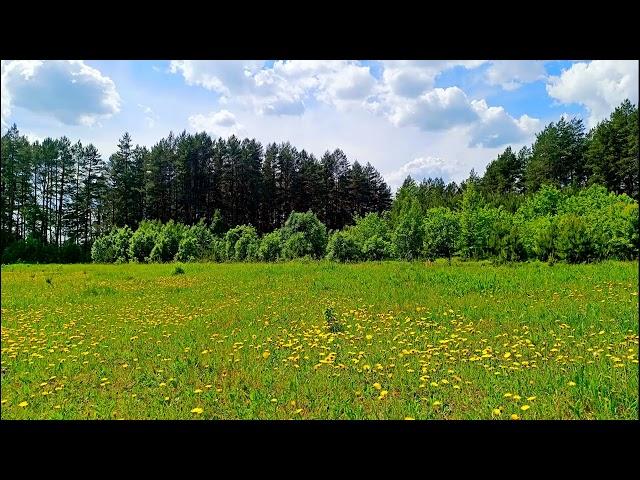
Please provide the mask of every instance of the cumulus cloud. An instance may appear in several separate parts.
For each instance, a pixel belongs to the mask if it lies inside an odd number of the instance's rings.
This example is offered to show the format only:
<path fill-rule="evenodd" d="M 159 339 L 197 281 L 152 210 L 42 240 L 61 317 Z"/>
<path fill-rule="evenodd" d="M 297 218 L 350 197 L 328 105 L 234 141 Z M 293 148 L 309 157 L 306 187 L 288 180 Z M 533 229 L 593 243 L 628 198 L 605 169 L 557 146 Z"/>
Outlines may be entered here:
<path fill-rule="evenodd" d="M 540 127 L 540 120 L 529 116 L 525 114 L 518 119 L 513 118 L 505 111 L 503 107 L 489 107 L 484 100 L 471 101 L 472 107 L 478 116 L 479 120 L 472 125 L 470 129 L 470 146 L 476 146 L 492 148 L 511 143 L 520 143 L 529 140 Z"/>
<path fill-rule="evenodd" d="M 263 62 L 229 61 L 171 61 L 170 72 L 182 74 L 187 84 L 200 86 L 223 95 L 222 103 L 228 103 L 231 98 L 241 104 L 252 106 L 257 113 L 264 115 L 301 115 L 305 110 L 305 100 L 312 98 L 340 108 L 363 102 L 376 83 L 368 68 L 352 61 L 290 60 L 292 61 L 276 61 L 270 68 L 263 68 Z"/>
<path fill-rule="evenodd" d="M 499 61 L 492 61 L 486 72 L 486 81 L 491 85 L 500 85 L 504 90 L 511 91 L 520 88 L 523 84 L 537 81 L 546 77 L 546 71 L 543 61 L 517 60 L 501 60 Z"/>
<path fill-rule="evenodd" d="M 190 116 L 188 119 L 189 124 L 193 130 L 200 132 L 205 131 L 221 137 L 225 137 L 234 134 L 238 134 L 245 129 L 237 120 L 234 114 L 227 110 L 221 110 L 217 112 L 211 112 L 207 114 L 198 114 Z"/>
<path fill-rule="evenodd" d="M 172 60 L 169 69 L 171 73 L 181 74 L 188 85 L 197 85 L 209 90 L 215 91 L 226 96 L 242 93 L 250 89 L 252 75 L 261 69 L 264 62 L 260 61 L 233 60 L 219 61 L 190 60 Z"/>
<path fill-rule="evenodd" d="M 396 126 L 414 125 L 423 130 L 430 131 L 447 129 L 458 125 L 469 124 L 478 118 L 465 93 L 459 87 L 450 87 L 445 89 L 437 88 L 423 94 L 416 99 L 396 98 L 389 99 L 391 108 L 389 119 Z"/>
<path fill-rule="evenodd" d="M 580 62 L 574 64 L 559 75 L 550 77 L 546 88 L 549 95 L 564 104 L 577 103 L 585 106 L 589 114 L 588 122 L 591 127 L 609 115 L 611 111 L 627 98 L 636 104 L 638 100 L 638 61 L 602 60 L 596 60 L 589 62 Z"/>
<path fill-rule="evenodd" d="M 414 180 L 418 181 L 429 177 L 433 178 L 440 177 L 447 181 L 450 177 L 452 172 L 456 170 L 457 166 L 450 162 L 447 162 L 440 158 L 428 156 L 426 157 L 420 157 L 406 163 L 396 170 L 385 174 L 385 179 L 392 188 L 395 189 L 402 185 L 407 176 L 411 176 Z"/>
<path fill-rule="evenodd" d="M 383 81 L 385 86 L 392 94 L 404 97 L 417 97 L 425 91 L 432 88 L 437 77 L 441 73 L 452 68 L 459 66 L 469 69 L 476 68 L 485 62 L 476 60 L 466 61 L 424 60 L 394 60 L 392 61 L 384 61 Z"/>
<path fill-rule="evenodd" d="M 14 107 L 19 107 L 36 113 L 53 117 L 66 125 L 92 125 L 101 118 L 107 118 L 119 112 L 121 100 L 113 81 L 98 70 L 87 65 L 82 61 L 3 61 L 1 77 L 2 101 L 2 123 L 8 119 Z"/>

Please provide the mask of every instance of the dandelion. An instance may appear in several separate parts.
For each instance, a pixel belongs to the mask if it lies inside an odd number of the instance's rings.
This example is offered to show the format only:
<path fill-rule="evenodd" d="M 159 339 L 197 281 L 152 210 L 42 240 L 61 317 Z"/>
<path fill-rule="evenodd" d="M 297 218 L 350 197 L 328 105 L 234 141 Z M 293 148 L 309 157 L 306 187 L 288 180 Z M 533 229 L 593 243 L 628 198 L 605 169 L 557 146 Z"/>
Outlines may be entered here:
<path fill-rule="evenodd" d="M 495 416 L 500 416 L 502 412 L 502 408 L 501 407 L 499 408 L 494 408 L 492 411 L 492 415 Z"/>
<path fill-rule="evenodd" d="M 195 393 L 202 393 L 202 390 L 198 388 L 199 389 L 195 389 L 194 392 Z"/>
<path fill-rule="evenodd" d="M 413 417 L 408 417 L 408 416 L 403 419 L 405 420 L 415 420 L 415 418 Z"/>
<path fill-rule="evenodd" d="M 511 353 L 510 352 L 506 352 L 503 357 L 506 359 L 508 359 L 511 355 Z"/>
<path fill-rule="evenodd" d="M 191 413 L 200 414 L 202 414 L 204 410 L 200 407 L 196 407 L 191 410 Z"/>
<path fill-rule="evenodd" d="M 437 401 L 434 401 L 432 405 L 435 407 L 437 407 L 443 404 L 441 402 L 436 400 Z"/>
<path fill-rule="evenodd" d="M 380 383 L 377 383 L 377 382 L 373 384 L 373 387 L 378 390 L 380 390 L 382 388 Z"/>
<path fill-rule="evenodd" d="M 528 405 L 523 405 L 519 408 L 521 408 L 521 410 L 525 411 L 529 409 L 531 407 Z"/>
<path fill-rule="evenodd" d="M 511 417 L 510 415 L 511 420 L 519 420 L 520 418 L 521 417 L 517 414 L 511 414 Z"/>
<path fill-rule="evenodd" d="M 24 401 L 23 400 L 20 404 L 19 402 L 19 406 L 24 408 L 25 407 L 28 405 L 28 402 Z"/>
<path fill-rule="evenodd" d="M 268 351 L 264 351 L 262 354 L 262 356 L 265 360 L 266 359 L 272 354 Z"/>
<path fill-rule="evenodd" d="M 536 399 L 538 397 L 534 396 L 529 396 L 531 397 L 527 397 L 527 401 L 532 401 Z"/>
<path fill-rule="evenodd" d="M 572 381 L 569 381 L 568 384 L 568 386 L 572 387 L 577 385 L 576 384 L 576 383 Z"/>

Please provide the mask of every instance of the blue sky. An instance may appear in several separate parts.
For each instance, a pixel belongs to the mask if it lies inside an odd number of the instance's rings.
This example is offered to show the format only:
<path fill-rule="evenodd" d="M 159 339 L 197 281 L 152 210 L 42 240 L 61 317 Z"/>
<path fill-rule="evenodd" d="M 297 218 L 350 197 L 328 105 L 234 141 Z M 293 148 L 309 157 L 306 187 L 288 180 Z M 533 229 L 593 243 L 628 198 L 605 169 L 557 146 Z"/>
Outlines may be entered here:
<path fill-rule="evenodd" d="M 479 173 L 507 146 L 518 148 L 531 143 L 544 125 L 565 115 L 582 117 L 588 129 L 602 119 L 626 97 L 638 103 L 638 61 L 376 61 L 169 61 L 2 61 L 2 132 L 14 123 L 33 140 L 65 135 L 72 140 L 95 144 L 105 159 L 115 151 L 119 137 L 127 130 L 136 143 L 150 147 L 171 131 L 206 131 L 215 137 L 234 134 L 258 139 L 261 143 L 287 141 L 318 156 L 328 149 L 342 148 L 351 161 L 371 162 L 395 189 L 409 173 L 417 179 L 432 175 L 458 181 L 466 178 L 473 167 Z"/>

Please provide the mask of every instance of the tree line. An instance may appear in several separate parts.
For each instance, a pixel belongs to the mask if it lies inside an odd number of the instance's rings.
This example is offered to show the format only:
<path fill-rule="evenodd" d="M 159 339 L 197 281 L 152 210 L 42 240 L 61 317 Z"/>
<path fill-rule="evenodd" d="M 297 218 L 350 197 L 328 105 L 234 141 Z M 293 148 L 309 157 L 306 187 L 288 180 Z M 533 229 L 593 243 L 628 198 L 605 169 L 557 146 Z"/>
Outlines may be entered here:
<path fill-rule="evenodd" d="M 283 230 L 292 212 L 312 212 L 328 234 L 324 254 L 339 259 L 416 258 L 458 254 L 469 257 L 502 256 L 514 259 L 557 257 L 535 252 L 531 242 L 523 237 L 526 222 L 538 217 L 547 219 L 551 237 L 557 233 L 562 214 L 588 218 L 580 212 L 548 209 L 524 221 L 523 213 L 533 198 L 578 198 L 598 196 L 611 191 L 611 204 L 636 205 L 639 193 L 638 168 L 638 108 L 627 100 L 587 133 L 581 120 L 563 118 L 544 127 L 532 145 L 515 152 L 509 147 L 488 165 L 482 178 L 473 171 L 461 184 L 430 178 L 418 183 L 408 176 L 392 202 L 389 188 L 371 164 L 350 163 L 342 151 L 327 152 L 319 159 L 287 143 L 267 145 L 266 150 L 255 140 L 235 138 L 213 140 L 206 133 L 170 135 L 149 149 L 133 145 L 128 133 L 121 138 L 117 152 L 104 163 L 94 146 L 71 145 L 67 138 L 30 143 L 14 126 L 2 137 L 2 199 L 0 216 L 3 251 L 13 243 L 10 255 L 3 254 L 3 261 L 75 261 L 88 258 L 95 239 L 101 236 L 112 238 L 115 232 L 145 233 L 150 254 L 157 235 L 148 232 L 172 230 L 154 256 L 139 256 L 137 260 L 173 261 L 185 232 L 194 227 L 203 240 L 202 227 L 221 242 L 227 231 L 241 232 L 241 245 L 258 245 L 246 238 L 265 239 L 274 252 L 276 240 L 307 252 Z M 209 245 L 196 247 L 209 253 L 184 254 L 178 258 L 212 258 L 239 259 L 227 242 L 223 254 L 211 254 Z M 594 252 L 577 256 L 582 259 L 605 258 L 604 249 L 594 247 Z M 457 240 L 445 242 L 447 246 L 426 247 L 425 240 L 437 243 L 441 235 Z M 506 254 L 498 244 L 512 241 L 518 253 Z M 277 258 L 296 258 L 291 250 L 279 250 Z M 135 258 L 123 253 L 129 244 L 110 260 Z M 469 239 L 483 231 L 486 238 L 473 244 Z M 594 207 L 599 213 L 617 215 L 615 208 L 605 211 Z M 631 234 L 616 232 L 633 245 Z M 472 210 L 477 217 L 475 223 L 469 220 Z M 574 218 L 576 232 L 582 228 Z M 251 258 L 260 259 L 257 249 Z"/>
<path fill-rule="evenodd" d="M 63 250 L 74 259 L 87 258 L 94 239 L 113 228 L 127 226 L 135 230 L 143 220 L 173 221 L 188 225 L 220 219 L 222 228 L 228 229 L 241 224 L 252 224 L 261 234 L 281 227 L 291 211 L 312 211 L 330 228 L 338 229 L 352 221 L 354 215 L 385 211 L 391 206 L 391 191 L 377 170 L 369 163 L 350 162 L 340 149 L 325 153 L 320 159 L 287 143 L 270 143 L 265 149 L 258 141 L 234 137 L 214 140 L 206 133 L 170 135 L 149 149 L 133 144 L 129 134 L 125 133 L 119 142 L 117 151 L 105 162 L 93 145 L 72 144 L 67 138 L 31 142 L 13 125 L 2 138 L 2 155 L 0 219 L 1 250 L 15 242 L 28 240 L 52 257 Z"/>

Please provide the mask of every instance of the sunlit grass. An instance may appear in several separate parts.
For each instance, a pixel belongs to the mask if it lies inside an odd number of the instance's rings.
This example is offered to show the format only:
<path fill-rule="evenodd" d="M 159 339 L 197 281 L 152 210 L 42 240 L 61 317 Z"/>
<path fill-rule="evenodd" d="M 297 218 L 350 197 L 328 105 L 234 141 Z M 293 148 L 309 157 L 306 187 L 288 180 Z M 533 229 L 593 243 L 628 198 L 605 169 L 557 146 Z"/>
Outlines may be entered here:
<path fill-rule="evenodd" d="M 326 262 L 293 262 L 282 264 L 185 264 L 184 274 L 174 275 L 175 265 L 15 265 L 2 268 L 2 418 L 111 419 L 638 419 L 638 262 L 606 262 L 592 265 L 530 264 L 503 266 L 475 263 L 434 264 L 391 262 L 344 265 Z"/>

